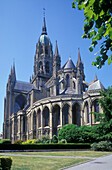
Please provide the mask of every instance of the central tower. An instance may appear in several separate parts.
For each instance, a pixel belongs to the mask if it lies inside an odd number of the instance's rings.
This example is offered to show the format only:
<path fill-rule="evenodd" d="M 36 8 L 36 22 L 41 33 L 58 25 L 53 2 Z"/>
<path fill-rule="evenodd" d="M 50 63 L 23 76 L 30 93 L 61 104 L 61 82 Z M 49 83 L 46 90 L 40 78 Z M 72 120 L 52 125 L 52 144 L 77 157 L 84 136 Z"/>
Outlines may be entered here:
<path fill-rule="evenodd" d="M 34 70 L 33 75 L 31 80 L 31 84 L 32 82 L 38 89 L 42 89 L 40 88 L 45 86 L 43 85 L 49 80 L 52 75 L 53 69 L 53 56 L 52 45 L 50 40 L 47 34 L 46 22 L 45 21 L 45 15 L 43 18 L 43 23 L 42 32 L 38 40 L 38 42 L 36 46 L 36 52 L 34 60 Z"/>

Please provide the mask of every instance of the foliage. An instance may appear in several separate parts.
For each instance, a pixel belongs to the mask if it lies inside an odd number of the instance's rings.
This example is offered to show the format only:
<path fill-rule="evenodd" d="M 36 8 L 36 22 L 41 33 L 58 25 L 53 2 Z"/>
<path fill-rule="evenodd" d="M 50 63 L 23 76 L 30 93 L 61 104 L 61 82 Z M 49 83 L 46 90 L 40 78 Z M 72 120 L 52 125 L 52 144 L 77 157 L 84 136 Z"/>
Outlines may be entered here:
<path fill-rule="evenodd" d="M 84 125 L 80 127 L 79 128 L 80 138 L 79 142 L 89 143 L 87 142 L 92 143 L 96 141 L 97 141 L 99 136 L 96 130 L 97 127 L 95 126 L 91 126 L 93 127 Z"/>
<path fill-rule="evenodd" d="M 52 140 L 51 139 L 52 143 L 58 143 L 58 137 L 55 135 L 53 135 Z"/>
<path fill-rule="evenodd" d="M 97 66 L 97 68 L 101 68 L 105 63 L 106 60 L 108 60 L 108 62 L 109 66 L 112 61 L 112 55 L 107 56 L 109 51 L 111 54 L 112 48 L 112 1 L 110 0 L 74 0 L 71 7 L 76 8 L 76 2 L 78 5 L 78 9 L 80 10 L 84 10 L 84 14 L 85 18 L 83 29 L 84 29 L 84 33 L 82 37 L 83 38 L 93 39 L 92 40 L 91 45 L 89 48 L 89 49 L 92 53 L 94 47 L 100 43 L 100 48 L 99 55 L 93 60 L 96 60 L 92 62 L 92 65 Z"/>
<path fill-rule="evenodd" d="M 12 162 L 12 158 L 11 157 L 7 158 L 3 157 L 0 157 L 0 167 L 4 170 L 12 169 L 11 168 Z"/>
<path fill-rule="evenodd" d="M 98 143 L 94 143 L 91 145 L 91 149 L 95 151 L 112 151 L 112 143 L 110 142 L 105 141 L 101 141 Z"/>
<path fill-rule="evenodd" d="M 61 140 L 57 142 L 59 143 L 67 143 L 67 140 L 65 139 L 61 139 Z"/>
<path fill-rule="evenodd" d="M 17 140 L 13 142 L 15 143 L 13 144 L 22 144 L 23 140 Z"/>
<path fill-rule="evenodd" d="M 34 143 L 49 143 L 49 136 L 43 135 L 38 139 L 36 141 L 35 139 Z"/>
<path fill-rule="evenodd" d="M 0 142 L 0 144 L 11 144 L 11 140 L 9 139 L 1 139 Z"/>
<path fill-rule="evenodd" d="M 79 142 L 80 135 L 79 132 L 79 127 L 77 125 L 71 124 L 66 124 L 68 125 L 64 125 L 62 128 L 62 130 L 61 128 L 58 134 L 58 138 L 59 140 L 66 139 L 66 140 L 68 143 L 72 143 Z"/>
<path fill-rule="evenodd" d="M 24 142 L 21 143 L 23 144 L 32 144 L 37 140 L 35 139 L 30 139 Z"/>
<path fill-rule="evenodd" d="M 99 100 L 99 104 L 100 104 L 103 111 L 103 116 L 101 120 L 101 121 L 105 122 L 109 121 L 108 122 L 112 119 L 112 86 L 110 87 L 108 87 L 107 91 L 101 90 L 100 92 L 101 98 Z"/>

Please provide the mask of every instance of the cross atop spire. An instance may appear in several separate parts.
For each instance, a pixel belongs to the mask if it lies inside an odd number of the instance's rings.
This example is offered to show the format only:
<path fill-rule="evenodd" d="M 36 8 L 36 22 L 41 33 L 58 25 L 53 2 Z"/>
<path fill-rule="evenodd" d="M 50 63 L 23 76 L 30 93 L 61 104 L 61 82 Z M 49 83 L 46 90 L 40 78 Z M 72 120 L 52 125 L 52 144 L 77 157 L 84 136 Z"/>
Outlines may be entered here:
<path fill-rule="evenodd" d="M 45 8 L 43 8 L 43 21 L 42 34 L 48 35 L 47 34 L 47 32 L 45 19 Z"/>

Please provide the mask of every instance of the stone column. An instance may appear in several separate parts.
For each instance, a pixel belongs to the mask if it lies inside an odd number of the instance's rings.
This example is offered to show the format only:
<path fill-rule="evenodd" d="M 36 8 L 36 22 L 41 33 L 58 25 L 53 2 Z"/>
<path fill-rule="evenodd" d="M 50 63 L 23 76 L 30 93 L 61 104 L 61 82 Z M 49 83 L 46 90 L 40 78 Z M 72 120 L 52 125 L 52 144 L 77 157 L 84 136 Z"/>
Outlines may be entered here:
<path fill-rule="evenodd" d="M 72 116 L 72 104 L 71 102 L 69 109 L 69 124 L 72 124 L 73 123 Z"/>
<path fill-rule="evenodd" d="M 43 122 L 43 106 L 41 106 L 41 135 L 43 135 L 43 129 L 44 131 Z"/>
<path fill-rule="evenodd" d="M 89 113 L 91 113 L 90 116 L 90 124 L 92 127 L 92 116 L 93 118 L 92 109 L 92 105 L 90 103 L 89 109 Z"/>
<path fill-rule="evenodd" d="M 85 125 L 84 124 L 84 110 L 81 110 L 81 126 Z"/>
<path fill-rule="evenodd" d="M 20 122 L 21 126 L 21 141 L 23 138 L 23 116 L 21 116 L 21 124 Z"/>
<path fill-rule="evenodd" d="M 50 136 L 49 134 L 51 140 L 53 135 L 53 131 L 52 118 L 53 120 L 52 115 L 52 109 L 50 109 Z M 51 105 L 51 107 L 52 107 L 52 106 Z"/>
<path fill-rule="evenodd" d="M 60 121 L 61 129 L 63 125 L 63 121 L 62 108 L 62 103 L 61 101 L 60 110 Z"/>

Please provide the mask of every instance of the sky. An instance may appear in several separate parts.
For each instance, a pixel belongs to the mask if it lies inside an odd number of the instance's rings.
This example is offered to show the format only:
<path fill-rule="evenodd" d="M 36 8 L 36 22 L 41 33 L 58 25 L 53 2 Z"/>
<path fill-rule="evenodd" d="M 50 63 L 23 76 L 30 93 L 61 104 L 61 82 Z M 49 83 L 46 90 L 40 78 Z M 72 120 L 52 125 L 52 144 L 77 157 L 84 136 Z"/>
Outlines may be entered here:
<path fill-rule="evenodd" d="M 99 70 L 94 66 L 91 65 L 92 61 L 95 57 L 95 53 L 99 50 L 99 46 L 91 53 L 89 50 L 91 40 L 81 39 L 81 37 L 83 34 L 83 26 L 84 16 L 83 12 L 72 8 L 72 0 L 12 0 L 0 0 L 0 61 L 0 121 L 0 134 L 3 130 L 4 108 L 4 98 L 6 94 L 6 86 L 12 65 L 15 63 L 16 73 L 16 79 L 22 81 L 29 82 L 30 76 L 32 76 L 34 63 L 34 57 L 36 49 L 36 44 L 42 31 L 43 17 L 43 8 L 45 8 L 45 16 L 46 20 L 47 32 L 53 46 L 53 51 L 55 51 L 55 45 L 57 39 L 59 54 L 60 52 L 62 67 L 69 57 L 71 57 L 75 65 L 77 61 L 78 55 L 78 47 L 80 50 L 81 58 L 84 64 L 84 70 L 86 78 L 86 82 L 90 83 L 94 79 L 96 74 L 98 78 L 104 86 L 106 88 L 112 85 L 112 65 L 108 66 L 107 62 L 104 67 Z"/>

